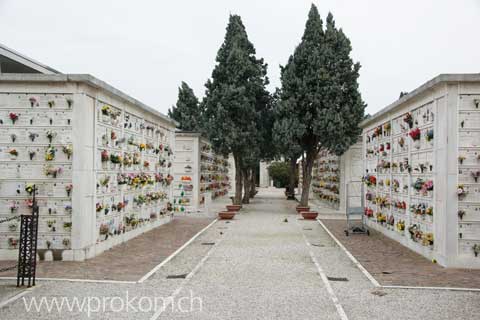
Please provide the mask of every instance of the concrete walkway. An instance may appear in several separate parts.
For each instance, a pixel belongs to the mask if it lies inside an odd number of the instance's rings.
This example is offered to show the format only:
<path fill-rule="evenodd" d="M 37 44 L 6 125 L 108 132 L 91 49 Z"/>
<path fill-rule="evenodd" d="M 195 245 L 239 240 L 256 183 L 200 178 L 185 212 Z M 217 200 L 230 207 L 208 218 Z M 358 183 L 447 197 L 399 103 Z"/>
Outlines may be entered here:
<path fill-rule="evenodd" d="M 295 202 L 284 200 L 282 190 L 262 189 L 256 198 L 231 222 L 219 221 L 202 234 L 183 251 L 144 282 L 135 284 L 115 283 L 44 282 L 23 297 L 28 302 L 33 298 L 90 298 L 91 306 L 95 306 L 96 298 L 116 298 L 113 310 L 107 301 L 105 312 L 100 304 L 100 313 L 92 309 L 89 318 L 86 310 L 73 312 L 63 311 L 26 312 L 22 297 L 0 310 L 0 319 L 170 319 L 388 319 L 474 319 L 480 315 L 480 293 L 437 290 L 391 289 L 378 290 L 335 243 L 317 222 L 301 220 L 294 212 Z M 173 296 L 165 310 L 149 310 L 149 299 Z M 121 299 L 126 299 L 136 297 L 128 313 L 125 307 L 119 311 Z"/>

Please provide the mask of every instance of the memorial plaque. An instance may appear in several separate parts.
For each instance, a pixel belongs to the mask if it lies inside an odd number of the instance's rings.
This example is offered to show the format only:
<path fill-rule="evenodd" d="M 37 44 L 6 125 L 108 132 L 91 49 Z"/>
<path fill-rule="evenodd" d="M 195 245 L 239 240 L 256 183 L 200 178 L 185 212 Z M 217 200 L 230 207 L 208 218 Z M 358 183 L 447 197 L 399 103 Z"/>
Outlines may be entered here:
<path fill-rule="evenodd" d="M 460 222 L 459 225 L 459 231 L 457 232 L 461 233 L 461 239 L 470 240 L 479 240 L 480 242 L 480 223 L 474 222 L 470 223 L 466 223 Z"/>
<path fill-rule="evenodd" d="M 475 100 L 480 100 L 480 95 L 460 95 L 460 108 L 458 109 L 467 111 L 472 110 L 480 110 L 476 105 Z"/>
<path fill-rule="evenodd" d="M 459 134 L 459 147 L 467 148 L 472 147 L 480 147 L 480 131 L 472 131 L 466 130 L 468 131 L 460 131 Z"/>

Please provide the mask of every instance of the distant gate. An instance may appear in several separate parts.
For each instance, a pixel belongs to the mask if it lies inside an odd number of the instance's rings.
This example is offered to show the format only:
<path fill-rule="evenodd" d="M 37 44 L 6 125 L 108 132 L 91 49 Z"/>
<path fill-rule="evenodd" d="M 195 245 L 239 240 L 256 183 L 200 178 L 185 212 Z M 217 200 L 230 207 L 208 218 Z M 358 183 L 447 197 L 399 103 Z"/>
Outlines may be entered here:
<path fill-rule="evenodd" d="M 27 287 L 35 286 L 36 268 L 37 240 L 38 242 L 38 230 L 39 208 L 36 199 L 36 187 L 34 184 L 33 189 L 33 198 L 32 215 L 21 215 L 21 222 L 18 265 L 17 278 L 17 286 L 24 286 L 27 279 Z"/>

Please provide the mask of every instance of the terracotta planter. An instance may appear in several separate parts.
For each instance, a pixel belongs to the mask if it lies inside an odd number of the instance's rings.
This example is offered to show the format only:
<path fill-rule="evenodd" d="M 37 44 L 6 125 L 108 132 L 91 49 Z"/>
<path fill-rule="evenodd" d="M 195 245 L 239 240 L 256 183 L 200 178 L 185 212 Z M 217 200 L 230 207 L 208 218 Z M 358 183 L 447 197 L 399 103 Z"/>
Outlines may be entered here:
<path fill-rule="evenodd" d="M 298 206 L 296 208 L 297 213 L 300 213 L 305 211 L 309 211 L 310 209 L 310 207 Z"/>
<path fill-rule="evenodd" d="M 227 210 L 227 211 L 232 212 L 237 212 L 241 209 L 241 205 L 228 205 L 226 206 Z"/>
<path fill-rule="evenodd" d="M 301 212 L 301 213 L 304 219 L 309 220 L 313 220 L 317 218 L 318 214 L 318 212 L 312 211 L 305 211 Z"/>
<path fill-rule="evenodd" d="M 228 211 L 222 211 L 224 212 L 219 212 L 218 215 L 221 220 L 228 220 L 233 219 L 234 215 L 235 217 L 236 212 Z"/>

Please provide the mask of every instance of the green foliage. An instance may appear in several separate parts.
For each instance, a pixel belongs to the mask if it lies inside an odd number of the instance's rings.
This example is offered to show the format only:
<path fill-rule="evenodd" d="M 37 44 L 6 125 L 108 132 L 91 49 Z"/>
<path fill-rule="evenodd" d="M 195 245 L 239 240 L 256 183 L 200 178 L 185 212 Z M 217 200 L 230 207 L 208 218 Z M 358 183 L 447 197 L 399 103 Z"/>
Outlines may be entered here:
<path fill-rule="evenodd" d="M 201 107 L 198 100 L 193 91 L 186 82 L 182 82 L 178 94 L 178 99 L 176 105 L 169 109 L 168 113 L 169 117 L 177 121 L 179 124 L 178 128 L 185 131 L 198 131 L 201 129 L 202 119 L 202 112 Z"/>
<path fill-rule="evenodd" d="M 274 186 L 278 188 L 286 187 L 288 185 L 289 179 L 289 166 L 287 163 L 283 162 L 274 162 L 268 167 L 268 171 L 270 176 L 273 180 L 274 182 Z"/>
<path fill-rule="evenodd" d="M 260 154 L 257 138 L 261 130 L 258 126 L 258 112 L 264 110 L 268 99 L 268 93 L 265 89 L 265 85 L 268 84 L 267 67 L 263 60 L 255 58 L 255 48 L 248 38 L 244 25 L 238 15 L 231 15 L 228 24 L 224 41 L 218 52 L 216 60 L 217 64 L 212 73 L 212 78 L 206 84 L 206 96 L 204 100 L 206 128 L 206 133 L 215 151 L 222 154 L 234 153 L 238 155 L 243 154 Z"/>
<path fill-rule="evenodd" d="M 361 131 L 358 125 L 363 118 L 365 105 L 362 100 L 358 90 L 359 64 L 353 62 L 350 57 L 351 47 L 350 42 L 341 29 L 336 29 L 332 14 L 328 14 L 326 28 L 323 28 L 323 23 L 316 7 L 312 5 L 302 40 L 290 58 L 286 66 L 281 68 L 281 76 L 282 88 L 280 94 L 279 110 L 280 118 L 276 124 L 276 132 L 280 132 L 292 141 L 296 141 L 303 151 L 317 151 L 319 145 L 337 154 L 342 154 L 356 141 Z"/>
<path fill-rule="evenodd" d="M 217 63 L 212 73 L 212 78 L 206 82 L 206 95 L 202 103 L 204 107 L 204 133 L 210 141 L 215 152 L 226 155 L 232 153 L 235 160 L 236 174 L 236 193 L 234 203 L 239 204 L 241 199 L 242 187 L 241 176 L 246 177 L 257 164 L 265 149 L 263 144 L 268 138 L 268 125 L 264 125 L 262 116 L 269 112 L 271 101 L 269 94 L 264 87 L 268 84 L 267 67 L 263 60 L 255 57 L 255 48 L 248 38 L 244 25 L 238 15 L 230 15 L 224 41 L 217 54 L 216 61 Z"/>
<path fill-rule="evenodd" d="M 279 101 L 277 105 L 277 118 L 274 128 L 280 142 L 284 141 L 282 149 L 287 158 L 291 158 L 300 151 L 302 157 L 303 175 L 303 182 L 301 204 L 307 206 L 313 162 L 321 147 L 339 155 L 343 154 L 350 146 L 356 142 L 361 131 L 358 125 L 363 119 L 365 106 L 358 89 L 358 81 L 360 65 L 350 59 L 351 47 L 350 42 L 341 29 L 337 29 L 332 14 L 328 15 L 325 28 L 316 7 L 312 3 L 302 40 L 290 57 L 286 66 L 281 68 L 281 79 L 282 87 L 279 93 Z"/>

